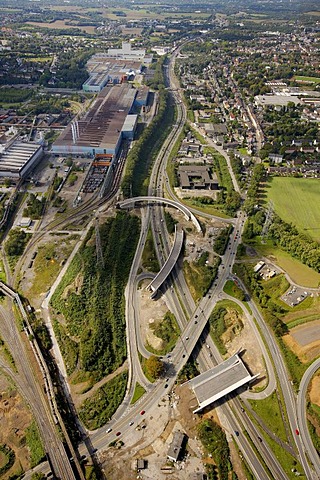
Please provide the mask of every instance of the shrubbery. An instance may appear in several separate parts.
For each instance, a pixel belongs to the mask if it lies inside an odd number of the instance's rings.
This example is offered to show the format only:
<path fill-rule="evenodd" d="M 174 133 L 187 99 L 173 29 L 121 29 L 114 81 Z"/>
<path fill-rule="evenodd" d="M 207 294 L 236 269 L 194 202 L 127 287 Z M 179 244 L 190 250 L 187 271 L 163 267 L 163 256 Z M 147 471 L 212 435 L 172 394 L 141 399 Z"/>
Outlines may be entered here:
<path fill-rule="evenodd" d="M 62 313 L 66 319 L 65 334 L 72 336 L 72 341 L 77 341 L 79 348 L 79 356 L 78 367 L 83 372 L 90 372 L 93 379 L 97 380 L 113 371 L 121 365 L 126 357 L 124 289 L 126 285 L 139 235 L 139 221 L 137 217 L 119 212 L 115 218 L 111 218 L 99 228 L 103 253 L 104 265 L 97 263 L 95 242 L 92 238 L 93 231 L 89 232 L 87 238 L 72 262 L 66 274 L 52 298 L 51 303 L 57 313 Z M 76 360 L 72 359 L 72 365 L 76 366 Z"/>
<path fill-rule="evenodd" d="M 278 216 L 274 215 L 272 224 L 269 229 L 268 236 L 278 245 L 293 256 L 316 271 L 320 273 L 320 245 L 305 235 L 301 233 L 293 226 L 283 221 Z"/>
<path fill-rule="evenodd" d="M 41 216 L 45 202 L 45 197 L 40 200 L 33 194 L 31 193 L 27 202 L 27 207 L 24 209 L 23 214 L 25 217 L 29 217 L 33 219 L 39 219 Z"/>
<path fill-rule="evenodd" d="M 143 132 L 139 139 L 134 144 L 128 155 L 124 177 L 121 185 L 124 197 L 144 195 L 147 193 L 148 184 L 147 180 L 156 152 L 157 145 L 161 144 L 166 134 L 166 129 L 173 119 L 173 108 L 169 106 L 168 95 L 167 91 L 162 89 L 159 93 L 159 106 L 157 115 L 152 122 Z"/>
<path fill-rule="evenodd" d="M 228 480 L 228 473 L 231 467 L 230 460 L 230 453 L 228 444 L 225 433 L 219 425 L 211 420 L 212 419 L 207 419 L 199 425 L 199 436 L 202 443 L 205 448 L 208 452 L 212 456 L 217 467 L 219 478 L 221 480 Z M 212 464 L 208 468 L 212 469 Z"/>
<path fill-rule="evenodd" d="M 214 250 L 217 254 L 222 255 L 224 254 L 229 240 L 230 235 L 233 229 L 233 228 L 232 224 L 221 231 L 218 236 L 215 240 L 213 247 Z"/>
<path fill-rule="evenodd" d="M 18 228 L 16 228 L 11 230 L 8 236 L 8 238 L 5 245 L 6 253 L 10 256 L 17 256 L 22 255 L 22 254 L 29 239 L 29 236 L 25 231 Z"/>
<path fill-rule="evenodd" d="M 109 421 L 123 400 L 125 394 L 128 374 L 124 372 L 114 378 L 98 389 L 96 393 L 91 397 L 84 401 L 80 409 L 79 414 L 80 419 L 82 420 L 88 429 L 93 430 L 103 426 Z"/>
<path fill-rule="evenodd" d="M 13 450 L 7 445 L 6 444 L 2 444 L 1 446 L 0 444 L 0 452 L 5 456 L 7 461 L 0 467 L 0 475 L 1 475 L 10 469 L 13 465 L 15 461 L 15 454 Z"/>

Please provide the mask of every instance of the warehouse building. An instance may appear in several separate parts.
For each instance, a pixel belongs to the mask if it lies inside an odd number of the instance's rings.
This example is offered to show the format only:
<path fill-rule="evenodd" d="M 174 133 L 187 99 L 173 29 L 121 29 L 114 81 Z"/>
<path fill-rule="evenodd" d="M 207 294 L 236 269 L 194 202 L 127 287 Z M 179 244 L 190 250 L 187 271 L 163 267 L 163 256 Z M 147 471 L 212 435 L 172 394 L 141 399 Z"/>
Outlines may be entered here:
<path fill-rule="evenodd" d="M 167 458 L 173 462 L 177 462 L 182 456 L 186 443 L 187 439 L 186 435 L 183 432 L 177 431 L 173 433 L 173 439 L 171 443 L 167 454 Z"/>
<path fill-rule="evenodd" d="M 146 86 L 144 85 L 139 88 L 137 95 L 135 99 L 135 105 L 138 107 L 142 107 L 147 105 L 148 104 L 149 96 L 149 88 Z"/>
<path fill-rule="evenodd" d="M 133 136 L 136 123 L 136 118 L 131 118 L 130 114 L 133 107 L 137 90 L 133 88 L 131 84 L 122 84 L 110 87 L 106 87 L 101 91 L 89 112 L 81 119 L 72 121 L 61 134 L 52 147 L 52 152 L 58 155 L 89 156 L 93 157 L 97 154 L 108 154 L 114 157 L 118 153 L 123 137 L 132 138 Z"/>
<path fill-rule="evenodd" d="M 43 155 L 43 150 L 41 145 L 29 142 L 16 142 L 0 153 L 0 177 L 12 178 L 16 179 L 25 178 L 28 174 L 40 161 Z"/>
<path fill-rule="evenodd" d="M 125 120 L 121 131 L 122 133 L 122 137 L 128 139 L 133 140 L 134 135 L 136 128 L 138 119 L 138 115 L 134 114 L 132 114 L 127 116 Z"/>

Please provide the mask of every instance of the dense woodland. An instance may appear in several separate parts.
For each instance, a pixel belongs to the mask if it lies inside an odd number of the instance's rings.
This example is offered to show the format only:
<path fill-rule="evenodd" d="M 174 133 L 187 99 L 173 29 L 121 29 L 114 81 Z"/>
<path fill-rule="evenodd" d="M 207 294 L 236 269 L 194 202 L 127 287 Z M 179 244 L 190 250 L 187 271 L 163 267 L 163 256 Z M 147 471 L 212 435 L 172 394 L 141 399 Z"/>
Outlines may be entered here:
<path fill-rule="evenodd" d="M 139 234 L 139 221 L 137 217 L 128 215 L 124 213 L 118 213 L 116 217 L 110 219 L 100 227 L 100 233 L 103 252 L 104 265 L 97 263 L 95 240 L 93 230 L 89 234 L 55 293 L 51 302 L 57 315 L 63 314 L 66 322 L 64 335 L 60 335 L 60 341 L 63 345 L 66 338 L 73 343 L 73 348 L 77 353 L 77 360 L 73 363 L 81 372 L 89 372 L 96 381 L 113 371 L 122 364 L 126 357 L 124 290 L 128 277 Z"/>

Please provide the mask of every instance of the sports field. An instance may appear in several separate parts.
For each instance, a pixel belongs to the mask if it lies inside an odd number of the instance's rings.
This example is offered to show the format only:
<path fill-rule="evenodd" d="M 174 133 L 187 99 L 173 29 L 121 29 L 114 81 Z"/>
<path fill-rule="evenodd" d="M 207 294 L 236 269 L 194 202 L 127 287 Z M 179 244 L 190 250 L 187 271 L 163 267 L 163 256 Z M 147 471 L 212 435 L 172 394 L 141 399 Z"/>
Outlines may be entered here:
<path fill-rule="evenodd" d="M 267 199 L 273 201 L 276 213 L 285 221 L 289 223 L 293 223 L 300 231 L 307 234 L 317 241 L 320 241 L 320 179 L 312 179 L 288 177 L 273 177 L 267 185 Z"/>

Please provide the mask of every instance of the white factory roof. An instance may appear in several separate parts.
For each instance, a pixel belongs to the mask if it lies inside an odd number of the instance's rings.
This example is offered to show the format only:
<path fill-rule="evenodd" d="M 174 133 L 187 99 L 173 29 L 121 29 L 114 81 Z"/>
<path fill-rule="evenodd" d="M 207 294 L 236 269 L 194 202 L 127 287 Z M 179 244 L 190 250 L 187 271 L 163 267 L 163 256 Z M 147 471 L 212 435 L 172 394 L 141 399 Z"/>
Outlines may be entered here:
<path fill-rule="evenodd" d="M 228 359 L 204 373 L 199 375 L 188 382 L 192 388 L 197 398 L 199 406 L 194 410 L 194 414 L 207 406 L 240 387 L 253 380 L 260 374 L 252 376 L 237 353 Z"/>
<path fill-rule="evenodd" d="M 20 171 L 31 158 L 41 147 L 39 144 L 37 144 L 18 142 L 20 143 L 15 143 L 3 152 L 0 156 L 0 171 Z"/>
<path fill-rule="evenodd" d="M 134 114 L 128 114 L 123 124 L 122 131 L 133 131 L 136 125 L 137 121 L 138 115 Z"/>

